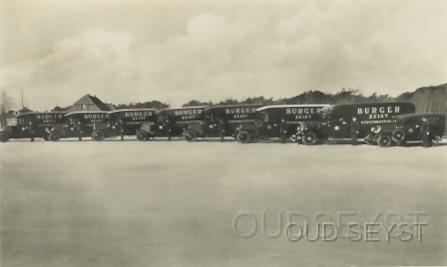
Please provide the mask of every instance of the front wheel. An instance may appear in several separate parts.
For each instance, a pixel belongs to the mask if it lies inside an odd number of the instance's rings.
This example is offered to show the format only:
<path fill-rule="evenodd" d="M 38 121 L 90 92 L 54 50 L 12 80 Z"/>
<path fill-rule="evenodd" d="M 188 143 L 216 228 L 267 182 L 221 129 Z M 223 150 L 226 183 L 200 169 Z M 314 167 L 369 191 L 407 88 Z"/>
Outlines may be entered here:
<path fill-rule="evenodd" d="M 147 133 L 144 131 L 138 131 L 136 135 L 137 140 L 142 141 L 148 140 L 149 137 L 148 133 Z"/>
<path fill-rule="evenodd" d="M 392 138 L 388 135 L 382 135 L 378 138 L 378 142 L 379 146 L 383 147 L 387 147 L 391 146 L 392 142 Z"/>
<path fill-rule="evenodd" d="M 195 138 L 195 133 L 191 131 L 187 130 L 189 131 L 185 131 L 184 133 L 184 137 L 186 141 L 190 142 L 194 140 Z"/>
<path fill-rule="evenodd" d="M 368 134 L 365 138 L 365 142 L 369 145 L 377 145 L 377 143 L 374 138 L 371 134 Z"/>
<path fill-rule="evenodd" d="M 405 139 L 405 135 L 404 131 L 403 131 L 399 129 L 393 131 L 391 136 L 392 140 L 393 141 L 400 145 L 400 144 L 404 143 Z"/>
<path fill-rule="evenodd" d="M 95 141 L 103 141 L 104 139 L 104 133 L 102 131 L 98 130 L 94 131 L 92 135 L 92 139 Z"/>
<path fill-rule="evenodd" d="M 249 133 L 245 131 L 242 131 L 238 133 L 236 138 L 239 143 L 248 143 L 250 140 L 250 135 Z"/>
<path fill-rule="evenodd" d="M 51 132 L 48 137 L 48 140 L 51 141 L 55 142 L 60 140 L 60 135 L 56 132 Z"/>
<path fill-rule="evenodd" d="M 307 132 L 302 136 L 302 140 L 303 144 L 308 145 L 315 145 L 317 142 L 317 137 L 315 133 L 313 132 Z"/>

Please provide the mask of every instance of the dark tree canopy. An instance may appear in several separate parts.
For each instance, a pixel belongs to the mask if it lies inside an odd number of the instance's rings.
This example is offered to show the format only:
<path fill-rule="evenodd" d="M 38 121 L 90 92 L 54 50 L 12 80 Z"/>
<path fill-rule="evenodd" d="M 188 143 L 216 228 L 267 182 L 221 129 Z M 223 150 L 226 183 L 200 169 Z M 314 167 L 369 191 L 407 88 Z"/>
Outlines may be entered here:
<path fill-rule="evenodd" d="M 118 109 L 135 108 L 152 108 L 157 109 L 168 108 L 169 106 L 169 105 L 160 101 L 156 100 L 152 100 L 152 101 L 141 102 L 126 104 L 122 104 L 116 105 L 114 106 Z"/>
<path fill-rule="evenodd" d="M 192 100 L 182 105 L 182 107 L 197 106 L 205 106 L 212 105 L 211 101 L 205 102 L 196 100 Z"/>

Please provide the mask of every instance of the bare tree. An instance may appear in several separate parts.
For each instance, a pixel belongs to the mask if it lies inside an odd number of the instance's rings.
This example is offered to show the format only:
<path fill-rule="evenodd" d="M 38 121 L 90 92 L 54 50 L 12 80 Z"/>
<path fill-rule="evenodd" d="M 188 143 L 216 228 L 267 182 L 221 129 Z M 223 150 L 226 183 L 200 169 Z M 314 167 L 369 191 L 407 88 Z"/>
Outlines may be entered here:
<path fill-rule="evenodd" d="M 8 112 L 13 106 L 13 102 L 11 98 L 7 95 L 5 91 L 3 91 L 1 92 L 0 107 L 0 114 L 3 114 Z"/>

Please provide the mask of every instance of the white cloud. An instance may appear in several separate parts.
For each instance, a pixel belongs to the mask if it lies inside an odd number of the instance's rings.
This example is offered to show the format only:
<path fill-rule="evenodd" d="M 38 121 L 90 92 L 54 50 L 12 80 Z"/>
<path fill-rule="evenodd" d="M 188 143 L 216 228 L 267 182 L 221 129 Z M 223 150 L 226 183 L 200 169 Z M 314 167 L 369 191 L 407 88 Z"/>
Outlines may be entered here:
<path fill-rule="evenodd" d="M 158 20 L 159 24 L 145 23 L 145 17 L 139 17 L 142 26 L 136 30 L 122 21 L 117 21 L 113 30 L 86 30 L 75 32 L 68 37 L 55 40 L 42 56 L 0 65 L 0 87 L 16 95 L 22 87 L 31 106 L 43 109 L 59 104 L 69 104 L 85 93 L 94 93 L 105 100 L 116 103 L 157 99 L 178 105 L 191 99 L 218 100 L 227 97 L 240 98 L 255 95 L 261 95 L 277 97 L 292 96 L 308 89 L 338 90 L 343 87 L 361 88 L 365 91 L 396 94 L 419 86 L 446 82 L 447 65 L 443 64 L 447 59 L 447 15 L 447 2 L 395 1 L 348 1 L 309 1 L 276 6 L 270 2 L 264 9 L 257 8 L 255 15 L 251 5 L 239 7 L 237 16 L 228 11 L 228 5 L 221 3 L 221 7 L 208 8 L 187 16 L 180 9 Z M 172 24 L 176 13 L 186 16 L 180 28 L 174 28 L 181 19 Z M 149 33 L 158 32 L 163 38 L 152 38 Z"/>

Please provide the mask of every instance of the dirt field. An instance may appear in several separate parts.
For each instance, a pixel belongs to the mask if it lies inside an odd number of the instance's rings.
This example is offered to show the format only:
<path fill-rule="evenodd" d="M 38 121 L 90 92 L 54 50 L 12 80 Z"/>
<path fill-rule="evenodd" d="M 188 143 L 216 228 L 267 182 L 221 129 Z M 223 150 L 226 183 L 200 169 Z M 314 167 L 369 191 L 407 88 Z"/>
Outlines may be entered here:
<path fill-rule="evenodd" d="M 327 145 L 308 147 L 291 144 L 251 144 L 243 145 L 231 142 L 126 142 L 110 141 L 98 143 L 82 142 L 43 143 L 13 142 L 0 145 L 1 213 L 1 255 L 3 266 L 106 266 L 304 266 L 419 265 L 447 265 L 447 145 L 426 149 L 420 147 L 394 148 L 385 149 L 371 146 Z M 341 211 L 355 211 L 372 215 L 378 212 L 426 212 L 423 240 L 405 242 L 398 240 L 372 242 L 341 240 L 330 242 L 291 241 L 284 237 L 270 238 L 259 231 L 251 238 L 240 238 L 233 228 L 235 216 L 243 212 L 254 216 L 260 227 L 262 212 L 266 214 L 268 221 L 267 230 L 273 232 L 279 228 L 278 218 L 282 212 L 301 212 L 311 216 L 319 212 L 334 214 Z"/>

